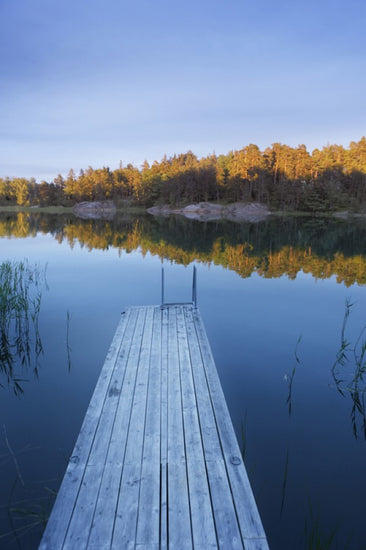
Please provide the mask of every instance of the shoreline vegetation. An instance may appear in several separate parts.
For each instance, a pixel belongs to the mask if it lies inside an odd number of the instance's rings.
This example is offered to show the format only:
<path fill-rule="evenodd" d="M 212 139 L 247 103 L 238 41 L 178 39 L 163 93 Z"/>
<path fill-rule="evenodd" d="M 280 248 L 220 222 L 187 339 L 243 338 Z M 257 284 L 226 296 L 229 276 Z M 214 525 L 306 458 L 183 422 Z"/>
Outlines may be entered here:
<path fill-rule="evenodd" d="M 72 168 L 65 179 L 60 173 L 51 181 L 38 182 L 33 178 L 0 178 L 0 207 L 57 208 L 72 208 L 82 202 L 112 202 L 117 210 L 129 211 L 136 208 L 146 210 L 155 207 L 155 213 L 166 214 L 170 208 L 173 213 L 212 217 L 222 207 L 227 216 L 235 218 L 244 207 L 232 206 L 244 203 L 259 213 L 258 204 L 272 212 L 322 214 L 341 212 L 361 214 L 366 214 L 366 138 L 362 137 L 358 142 L 351 142 L 348 148 L 338 145 L 331 145 L 309 152 L 304 144 L 294 148 L 277 142 L 262 151 L 255 144 L 218 156 L 214 154 L 200 158 L 190 151 L 154 162 L 150 165 L 146 160 L 139 169 L 130 163 L 113 170 L 108 167 L 96 168 L 89 167 L 76 175 Z"/>

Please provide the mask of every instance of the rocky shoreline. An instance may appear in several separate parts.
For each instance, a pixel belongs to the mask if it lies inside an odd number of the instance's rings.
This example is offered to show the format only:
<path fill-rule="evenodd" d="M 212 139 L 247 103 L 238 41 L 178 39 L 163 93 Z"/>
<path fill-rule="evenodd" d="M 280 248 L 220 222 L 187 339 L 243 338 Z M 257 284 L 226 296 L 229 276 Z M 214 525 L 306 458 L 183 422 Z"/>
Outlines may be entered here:
<path fill-rule="evenodd" d="M 269 209 L 264 205 L 259 203 L 244 203 L 238 202 L 227 205 L 223 205 L 206 202 L 202 202 L 189 205 L 183 208 L 172 208 L 166 205 L 162 206 L 155 206 L 148 209 L 147 212 L 155 216 L 181 215 L 189 219 L 201 221 L 213 221 L 225 219 L 226 220 L 240 222 L 240 221 L 255 222 L 259 222 L 265 220 L 271 213 Z"/>
<path fill-rule="evenodd" d="M 112 201 L 102 201 L 92 202 L 84 201 L 74 206 L 73 211 L 76 216 L 82 219 L 105 219 L 109 220 L 113 218 L 116 213 L 116 207 Z"/>
<path fill-rule="evenodd" d="M 155 216 L 161 216 L 180 215 L 186 218 L 203 222 L 212 221 L 226 220 L 234 222 L 247 222 L 254 223 L 264 221 L 269 215 L 279 215 L 280 212 L 271 212 L 268 207 L 260 203 L 250 203 L 238 202 L 224 205 L 215 203 L 205 202 L 201 202 L 180 208 L 175 208 L 168 205 L 153 206 L 147 209 L 148 213 Z M 84 219 L 102 219 L 111 220 L 118 211 L 112 200 L 107 201 L 81 202 L 74 206 L 73 213 L 78 217 Z M 357 213 L 346 211 L 339 211 L 326 214 L 336 218 L 345 220 L 366 217 L 366 213 Z M 291 212 L 286 212 L 280 214 L 285 215 L 291 215 Z"/>

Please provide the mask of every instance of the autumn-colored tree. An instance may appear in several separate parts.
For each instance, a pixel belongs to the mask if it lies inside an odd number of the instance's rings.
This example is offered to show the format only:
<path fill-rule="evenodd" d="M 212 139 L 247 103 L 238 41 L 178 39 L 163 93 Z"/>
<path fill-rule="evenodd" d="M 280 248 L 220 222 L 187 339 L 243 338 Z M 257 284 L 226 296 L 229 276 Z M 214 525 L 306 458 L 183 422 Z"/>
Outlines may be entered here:
<path fill-rule="evenodd" d="M 340 145 L 328 145 L 309 154 L 305 145 L 293 147 L 276 142 L 262 152 L 255 143 L 218 157 L 214 154 L 199 159 L 192 151 L 170 157 L 164 156 L 161 161 L 155 161 L 150 165 L 146 160 L 140 169 L 130 164 L 111 171 L 109 167 L 82 169 L 77 177 L 71 169 L 65 181 L 60 174 L 50 183 L 44 181 L 37 185 L 34 179 L 16 178 L 0 179 L 0 203 L 5 204 L 14 203 L 19 205 L 40 204 L 71 204 L 78 201 L 111 199 L 122 204 L 129 201 L 146 207 L 158 203 L 181 205 L 194 202 L 217 200 L 228 202 L 241 201 L 258 201 L 283 210 L 303 210 L 313 212 L 344 208 L 366 208 L 366 138 L 362 137 L 359 142 L 351 142 L 347 149 Z"/>
<path fill-rule="evenodd" d="M 17 204 L 21 206 L 28 206 L 30 203 L 30 182 L 25 178 L 13 178 L 10 183 L 10 190 L 11 194 L 15 199 Z"/>
<path fill-rule="evenodd" d="M 75 183 L 76 185 L 76 177 L 73 169 L 70 169 L 70 170 L 64 184 L 64 192 L 67 198 L 70 199 L 75 199 L 77 195 L 76 190 Z"/>
<path fill-rule="evenodd" d="M 10 180 L 9 178 L 0 178 L 0 203 L 3 204 L 8 204 L 12 199 L 12 191 L 11 187 Z"/>

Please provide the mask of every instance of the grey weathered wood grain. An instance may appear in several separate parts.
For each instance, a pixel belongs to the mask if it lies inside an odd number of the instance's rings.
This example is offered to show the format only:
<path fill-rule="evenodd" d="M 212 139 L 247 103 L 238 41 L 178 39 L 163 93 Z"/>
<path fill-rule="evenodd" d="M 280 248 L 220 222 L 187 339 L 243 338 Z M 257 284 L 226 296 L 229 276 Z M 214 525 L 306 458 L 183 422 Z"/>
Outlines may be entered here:
<path fill-rule="evenodd" d="M 90 403 L 71 457 L 52 512 L 52 522 L 48 522 L 40 546 L 40 550 L 57 550 L 62 548 L 82 480 L 85 468 L 99 420 L 101 412 L 116 362 L 121 349 L 123 354 L 123 339 L 126 327 L 133 323 L 134 317 L 133 312 L 129 310 L 123 314 L 117 328 Z"/>
<path fill-rule="evenodd" d="M 268 546 L 237 442 L 200 314 L 191 305 L 175 304 L 162 307 L 133 307 L 128 309 L 119 324 L 95 390 L 40 547 L 41 550 L 70 550 L 159 549 L 173 548 L 202 550 L 208 548 L 267 550 Z"/>
<path fill-rule="evenodd" d="M 192 373 L 192 365 L 185 321 L 184 309 L 180 306 L 177 310 L 177 323 L 178 345 L 182 398 L 182 404 L 184 432 L 191 518 L 193 543 L 195 547 L 217 548 L 214 520 L 210 497 L 210 493 L 206 471 L 197 402 L 201 400 L 203 396 L 195 389 Z"/>
<path fill-rule="evenodd" d="M 141 343 L 141 347 L 137 359 L 137 374 L 129 427 L 121 481 L 119 499 L 117 507 L 112 544 L 112 549 L 126 548 L 135 544 L 141 477 L 142 455 L 145 427 L 147 399 L 147 393 L 152 339 L 153 317 L 153 308 L 146 308 L 146 318 Z"/>
<path fill-rule="evenodd" d="M 231 539 L 231 547 L 241 547 L 242 542 L 240 532 L 238 528 L 235 508 L 232 498 L 231 491 L 224 466 L 224 458 L 216 423 L 215 415 L 211 400 L 204 367 L 201 356 L 200 345 L 191 311 L 187 311 L 186 319 L 187 336 L 192 357 L 195 357 L 191 365 L 197 393 L 202 397 L 196 401 L 199 414 L 207 474 L 209 483 L 217 537 L 220 547 Z"/>
<path fill-rule="evenodd" d="M 143 446 L 140 492 L 136 544 L 142 544 L 159 545 L 160 538 L 159 534 L 160 530 L 160 458 L 161 420 L 160 416 L 161 390 L 161 311 L 155 307 L 153 323 L 153 335 L 150 358 L 145 427 Z"/>
<path fill-rule="evenodd" d="M 91 529 L 93 517 L 99 494 L 100 484 L 105 469 L 105 465 L 115 418 L 120 396 L 122 382 L 124 378 L 125 364 L 124 358 L 120 357 L 117 365 L 114 370 L 106 396 L 93 442 L 83 480 L 79 492 L 64 544 L 65 550 L 71 548 L 83 548 L 82 541 L 86 539 L 85 546 L 88 539 L 87 535 Z M 137 340 L 135 333 L 143 330 L 144 317 L 140 312 L 134 332 L 135 338 L 126 345 L 125 342 L 124 352 L 128 346 L 132 352 L 131 344 Z"/>
<path fill-rule="evenodd" d="M 167 492 L 168 488 L 167 477 L 168 479 L 167 464 L 167 445 L 168 423 L 168 334 L 168 308 L 161 308 L 161 394 L 160 414 L 161 420 L 161 425 L 160 458 L 161 464 L 160 481 L 161 485 L 160 494 L 160 538 L 161 550 L 166 550 L 168 547 L 168 515 L 167 502 L 168 496 Z"/>
<path fill-rule="evenodd" d="M 178 352 L 177 325 L 177 307 L 172 306 L 168 310 L 168 402 L 167 413 L 168 417 L 167 462 L 168 468 L 167 473 L 168 485 L 167 489 L 168 499 L 168 522 L 169 530 L 168 534 L 169 546 L 173 548 L 192 548 L 191 524 L 186 464 L 184 434 L 183 429 L 182 400 L 180 376 L 180 368 Z"/>
<path fill-rule="evenodd" d="M 124 459 L 134 393 L 133 388 L 135 387 L 137 370 L 137 358 L 140 350 L 146 312 L 134 309 L 137 318 L 134 326 L 129 327 L 129 333 L 126 329 L 126 344 L 128 350 L 120 367 L 121 371 L 121 387 L 118 406 L 114 419 L 114 423 L 109 444 L 107 458 L 94 515 L 88 546 L 94 549 L 107 543 L 111 544 L 113 533 L 115 515 L 119 496 L 119 489 Z"/>
<path fill-rule="evenodd" d="M 205 368 L 206 377 L 215 413 L 215 417 L 224 457 L 226 469 L 232 492 L 239 524 L 244 542 L 251 539 L 262 539 L 262 548 L 268 548 L 263 527 L 252 491 L 242 460 L 241 455 L 225 399 L 215 366 L 208 340 L 199 311 L 195 310 L 193 314 L 198 338 L 200 342 L 201 355 Z"/>
<path fill-rule="evenodd" d="M 221 456 L 222 451 L 219 437 L 218 436 L 216 421 L 204 367 L 203 361 L 201 356 L 200 343 L 198 339 L 195 324 L 191 309 L 185 309 L 185 318 L 187 337 L 190 353 L 192 360 L 191 365 L 196 394 L 200 398 L 196 401 L 200 421 L 201 435 L 203 441 L 203 445 L 205 460 L 215 460 Z"/>

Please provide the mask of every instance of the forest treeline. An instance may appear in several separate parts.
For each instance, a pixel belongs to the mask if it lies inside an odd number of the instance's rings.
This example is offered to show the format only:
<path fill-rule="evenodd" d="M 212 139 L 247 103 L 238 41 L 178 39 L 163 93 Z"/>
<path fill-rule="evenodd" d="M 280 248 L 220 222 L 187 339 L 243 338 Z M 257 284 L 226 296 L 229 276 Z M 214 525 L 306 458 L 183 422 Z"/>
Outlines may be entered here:
<path fill-rule="evenodd" d="M 60 174 L 51 182 L 22 178 L 0 178 L 0 205 L 42 206 L 57 205 L 71 206 L 80 201 L 113 200 L 118 206 L 135 205 L 147 207 L 157 204 L 181 205 L 204 201 L 243 202 L 254 201 L 263 203 L 274 209 L 310 212 L 319 212 L 346 208 L 358 210 L 366 206 L 366 138 L 362 137 L 359 142 L 351 142 L 348 148 L 338 145 L 331 145 L 309 152 L 304 144 L 294 148 L 277 142 L 262 152 L 257 145 L 251 144 L 241 149 L 217 156 L 213 154 L 199 159 L 191 151 L 158 161 L 150 164 L 146 160 L 141 168 L 122 164 L 115 170 L 105 167 L 95 169 L 90 167 L 76 175 L 72 169 L 65 179 Z"/>
<path fill-rule="evenodd" d="M 254 273 L 266 278 L 286 276 L 294 280 L 299 272 L 310 273 L 316 278 L 325 279 L 334 276 L 347 286 L 357 283 L 366 285 L 366 245 L 364 237 L 365 223 L 351 223 L 323 218 L 309 218 L 293 217 L 285 219 L 277 218 L 257 224 L 243 223 L 239 225 L 228 222 L 206 224 L 179 218 L 138 217 L 133 220 L 118 216 L 112 221 L 78 219 L 71 215 L 62 216 L 21 213 L 11 213 L 0 217 L 0 237 L 10 236 L 22 238 L 36 235 L 40 232 L 52 235 L 60 243 L 66 242 L 72 248 L 76 245 L 90 249 L 107 249 L 112 246 L 122 252 L 128 253 L 138 250 L 144 255 L 149 254 L 184 265 L 197 261 L 206 264 L 213 263 L 234 271 L 242 277 L 249 277 Z"/>

